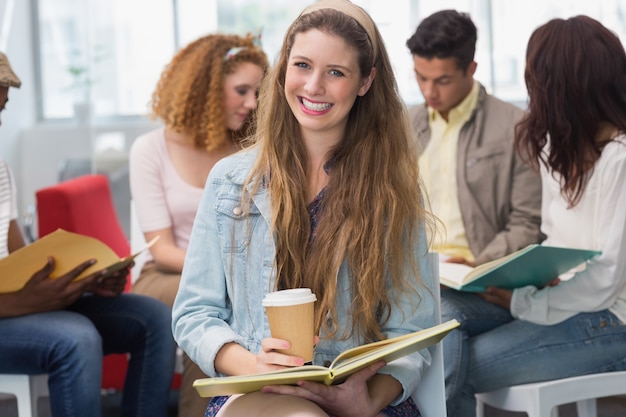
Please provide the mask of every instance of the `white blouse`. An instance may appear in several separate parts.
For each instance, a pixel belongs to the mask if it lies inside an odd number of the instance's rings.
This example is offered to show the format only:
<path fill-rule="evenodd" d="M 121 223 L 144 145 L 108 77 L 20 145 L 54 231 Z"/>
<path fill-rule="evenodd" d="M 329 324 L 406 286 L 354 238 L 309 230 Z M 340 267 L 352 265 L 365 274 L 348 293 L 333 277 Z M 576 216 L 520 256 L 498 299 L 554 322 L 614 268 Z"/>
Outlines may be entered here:
<path fill-rule="evenodd" d="M 4 161 L 0 160 L 0 260 L 9 254 L 7 243 L 8 245 L 8 235 L 10 223 L 13 220 L 17 219 L 16 191 L 11 171 L 7 164 Z"/>
<path fill-rule="evenodd" d="M 511 311 L 514 317 L 539 324 L 556 324 L 582 312 L 590 312 L 608 309 L 626 324 L 626 135 L 622 135 L 606 146 L 597 162 L 581 199 L 575 207 L 570 208 L 560 192 L 559 175 L 553 175 L 542 165 L 541 169 L 542 183 L 542 232 L 547 235 L 544 245 L 600 250 L 602 254 L 588 262 L 585 269 L 576 273 L 571 279 L 562 282 L 557 286 L 540 289 L 530 286 L 514 290 L 511 305 Z"/>

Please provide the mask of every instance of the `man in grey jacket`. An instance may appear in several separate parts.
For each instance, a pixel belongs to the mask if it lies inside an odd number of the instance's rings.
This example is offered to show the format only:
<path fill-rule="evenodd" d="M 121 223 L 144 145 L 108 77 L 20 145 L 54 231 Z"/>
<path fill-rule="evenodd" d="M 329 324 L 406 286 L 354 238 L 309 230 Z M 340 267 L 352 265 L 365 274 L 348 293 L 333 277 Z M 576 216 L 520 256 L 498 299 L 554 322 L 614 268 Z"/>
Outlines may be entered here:
<path fill-rule="evenodd" d="M 449 257 L 448 262 L 464 263 L 473 266 L 501 257 L 532 243 L 539 243 L 543 237 L 540 231 L 541 184 L 539 175 L 520 159 L 514 147 L 515 124 L 522 118 L 523 111 L 488 94 L 480 83 L 473 78 L 477 64 L 474 59 L 477 30 L 469 16 L 454 10 L 443 10 L 424 19 L 406 44 L 413 56 L 416 78 L 426 103 L 409 109 L 421 151 L 420 168 L 432 210 L 446 228 L 435 236 L 433 249 Z"/>

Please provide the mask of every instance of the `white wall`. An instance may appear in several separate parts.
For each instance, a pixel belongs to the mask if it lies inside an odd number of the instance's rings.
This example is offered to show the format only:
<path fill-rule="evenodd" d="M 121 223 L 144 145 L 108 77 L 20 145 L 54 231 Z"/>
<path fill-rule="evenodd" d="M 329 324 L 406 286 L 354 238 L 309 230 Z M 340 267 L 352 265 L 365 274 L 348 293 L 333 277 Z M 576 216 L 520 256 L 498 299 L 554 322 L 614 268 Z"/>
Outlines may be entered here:
<path fill-rule="evenodd" d="M 115 123 L 102 123 L 89 126 L 80 125 L 75 121 L 38 123 L 36 114 L 37 100 L 35 89 L 35 68 L 31 11 L 31 0 L 0 0 L 0 23 L 9 22 L 10 28 L 6 39 L 2 39 L 3 28 L 0 27 L 0 46 L 8 57 L 14 70 L 23 83 L 20 89 L 11 88 L 9 94 L 10 101 L 2 115 L 2 125 L 0 129 L 0 157 L 6 161 L 13 170 L 18 192 L 18 205 L 22 214 L 33 202 L 36 190 L 57 183 L 59 163 L 68 158 L 94 158 L 93 139 L 103 133 L 113 132 L 122 138 L 124 142 L 122 151 L 127 151 L 135 138 L 139 135 L 157 126 L 157 124 L 146 119 Z M 4 20 L 11 8 L 13 6 L 10 20 Z M 123 227 L 128 224 L 128 219 L 122 218 Z M 119 202 L 123 206 L 130 206 L 125 202 Z"/>
<path fill-rule="evenodd" d="M 58 183 L 59 165 L 68 159 L 92 159 L 91 172 L 106 173 L 109 177 L 115 207 L 122 227 L 130 239 L 130 190 L 128 182 L 128 152 L 133 141 L 140 135 L 158 126 L 146 119 L 137 121 L 86 125 L 81 125 L 74 121 L 61 124 L 40 124 L 22 130 L 18 137 L 19 156 L 14 167 L 19 167 L 20 180 L 18 187 L 21 191 L 20 207 L 23 212 L 34 203 L 35 193 L 38 189 Z M 113 136 L 116 141 L 115 146 L 96 151 L 98 139 Z"/>

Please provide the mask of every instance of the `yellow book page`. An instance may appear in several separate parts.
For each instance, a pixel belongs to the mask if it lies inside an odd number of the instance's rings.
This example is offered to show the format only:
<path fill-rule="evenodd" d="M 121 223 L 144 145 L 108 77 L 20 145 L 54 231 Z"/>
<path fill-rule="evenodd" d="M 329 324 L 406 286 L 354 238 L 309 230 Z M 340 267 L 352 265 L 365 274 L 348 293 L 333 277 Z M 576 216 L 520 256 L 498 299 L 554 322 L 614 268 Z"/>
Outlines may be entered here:
<path fill-rule="evenodd" d="M 35 273 L 44 267 L 50 255 L 55 259 L 55 268 L 50 277 L 57 278 L 67 273 L 81 263 L 93 258 L 98 261 L 86 270 L 75 279 L 81 279 L 99 270 L 109 267 L 112 273 L 130 264 L 137 255 L 151 246 L 156 240 L 151 241 L 146 247 L 137 253 L 122 259 L 106 244 L 95 238 L 59 229 L 14 252 L 0 261 L 0 293 L 14 292 L 20 290 Z"/>
<path fill-rule="evenodd" d="M 427 347 L 440 341 L 446 334 L 459 325 L 455 319 L 439 325 L 413 333 L 347 350 L 337 357 L 330 368 L 313 365 L 284 369 L 272 372 L 250 375 L 197 379 L 193 385 L 201 397 L 209 397 L 223 395 L 239 394 L 257 391 L 267 385 L 294 385 L 299 381 L 304 380 L 322 383 L 327 385 L 340 383 L 353 373 L 380 359 L 390 362 L 400 357 Z"/>
<path fill-rule="evenodd" d="M 468 274 L 472 272 L 473 268 L 467 265 L 454 263 L 441 262 L 439 265 L 440 282 L 448 287 L 457 288 L 461 287 L 465 282 Z"/>
<path fill-rule="evenodd" d="M 296 367 L 277 371 L 251 375 L 210 378 L 199 379 L 194 381 L 193 386 L 201 397 L 210 397 L 223 395 L 242 394 L 261 390 L 262 387 L 269 385 L 295 385 L 298 381 L 305 380 L 323 383 L 329 385 L 331 382 L 331 369 L 320 366 L 308 365 L 306 366 Z"/>
<path fill-rule="evenodd" d="M 440 279 L 441 283 L 452 288 L 457 288 L 457 289 L 485 273 L 493 269 L 497 266 L 506 262 L 511 259 L 515 258 L 528 251 L 536 245 L 530 245 L 522 249 L 500 258 L 487 262 L 476 267 L 471 267 L 464 264 L 441 262 L 439 264 Z"/>
<path fill-rule="evenodd" d="M 466 280 L 464 282 L 470 281 L 492 269 L 499 265 L 504 263 L 511 259 L 519 256 L 523 253 L 528 251 L 531 247 L 529 246 L 505 256 L 480 265 L 472 269 L 472 271 L 466 276 Z M 530 246 L 535 246 L 534 244 Z"/>
<path fill-rule="evenodd" d="M 342 382 L 350 375 L 357 371 L 366 367 L 379 360 L 384 360 L 388 363 L 407 355 L 424 349 L 441 341 L 450 331 L 459 326 L 459 322 L 455 320 L 450 320 L 435 326 L 408 334 L 358 347 L 345 351 L 336 358 L 331 365 L 333 372 L 333 383 L 338 383 Z"/>

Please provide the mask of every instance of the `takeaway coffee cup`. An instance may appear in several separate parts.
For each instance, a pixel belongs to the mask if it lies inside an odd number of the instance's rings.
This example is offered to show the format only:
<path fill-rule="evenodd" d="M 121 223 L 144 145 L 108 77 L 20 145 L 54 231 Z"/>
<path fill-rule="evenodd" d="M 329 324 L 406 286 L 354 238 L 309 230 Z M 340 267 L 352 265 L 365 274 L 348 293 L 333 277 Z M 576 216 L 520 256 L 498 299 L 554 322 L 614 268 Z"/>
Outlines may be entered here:
<path fill-rule="evenodd" d="M 317 297 L 307 288 L 298 288 L 278 291 L 267 294 L 263 300 L 263 305 L 266 312 L 272 337 L 290 341 L 291 347 L 280 352 L 295 356 L 302 357 L 307 363 L 313 359 L 314 336 L 314 303 Z"/>

